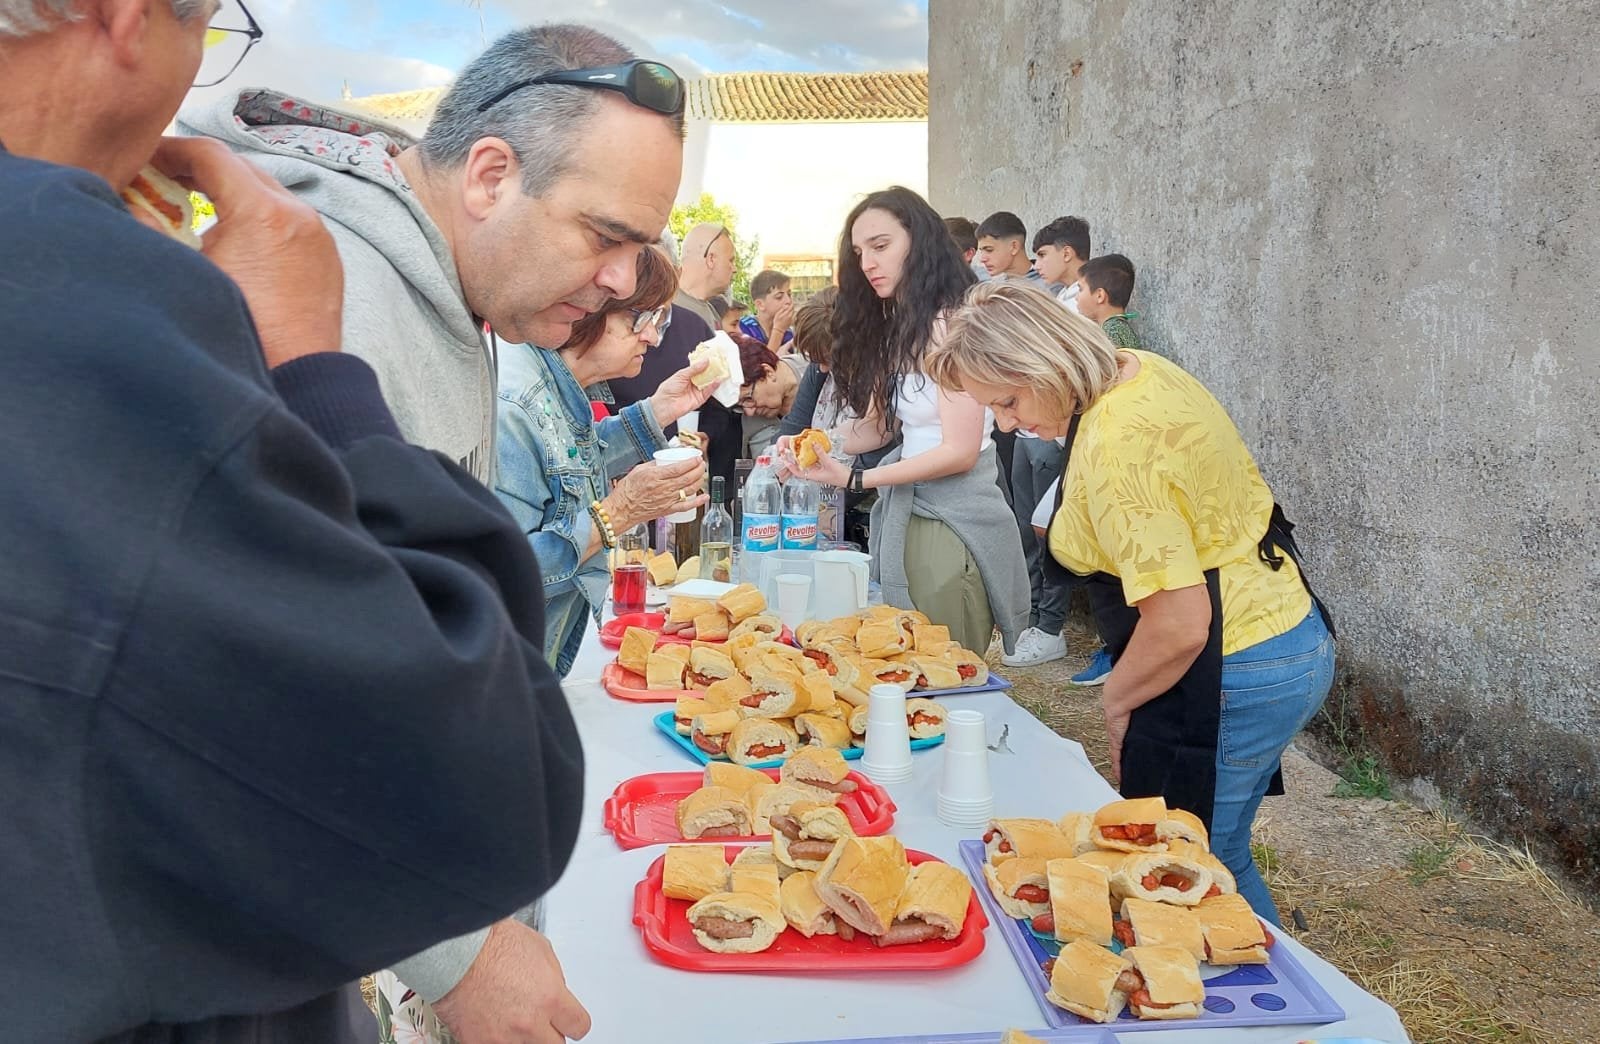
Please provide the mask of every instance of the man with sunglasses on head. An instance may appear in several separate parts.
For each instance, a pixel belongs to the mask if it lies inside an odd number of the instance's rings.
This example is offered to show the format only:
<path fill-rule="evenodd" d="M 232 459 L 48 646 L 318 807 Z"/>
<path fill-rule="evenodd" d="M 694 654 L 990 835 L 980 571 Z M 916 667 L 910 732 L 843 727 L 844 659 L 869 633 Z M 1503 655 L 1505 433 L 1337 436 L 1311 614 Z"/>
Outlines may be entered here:
<path fill-rule="evenodd" d="M 543 605 L 537 567 L 524 534 L 493 496 L 452 461 L 403 441 L 370 366 L 340 349 L 345 280 L 334 241 L 312 209 L 215 142 L 160 137 L 202 67 L 216 0 L 0 0 L 0 327 L 7 337 L 0 364 L 0 485 L 9 495 L 0 523 L 0 712 L 0 1020 L 7 1040 L 287 1044 L 372 1042 L 378 1031 L 354 981 L 367 971 L 504 917 L 546 891 L 564 868 L 578 833 L 583 767 L 576 727 L 542 649 Z M 118 196 L 148 163 L 210 196 L 218 215 L 199 252 L 137 220 Z M 526 1041 L 584 1035 L 589 1021 L 548 956 Z M 489 950 L 529 951 L 527 939 L 495 928 Z"/>

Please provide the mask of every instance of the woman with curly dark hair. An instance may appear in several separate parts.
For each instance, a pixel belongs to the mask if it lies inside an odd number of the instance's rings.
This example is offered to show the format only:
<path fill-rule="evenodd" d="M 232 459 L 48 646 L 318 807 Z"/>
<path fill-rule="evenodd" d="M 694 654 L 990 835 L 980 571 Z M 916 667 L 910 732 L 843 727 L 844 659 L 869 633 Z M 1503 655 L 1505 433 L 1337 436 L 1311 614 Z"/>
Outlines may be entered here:
<path fill-rule="evenodd" d="M 997 624 L 1008 653 L 1027 621 L 1031 595 L 1020 539 L 1012 513 L 996 485 L 997 465 L 990 433 L 993 417 L 968 394 L 941 390 L 924 372 L 924 361 L 944 337 L 944 313 L 956 308 L 975 279 L 938 214 L 916 192 L 896 186 L 867 196 L 848 216 L 840 241 L 839 288 L 832 325 L 831 367 L 839 397 L 859 419 L 841 432 L 844 452 L 858 455 L 900 439 L 901 445 L 869 469 L 828 458 L 802 476 L 855 491 L 878 490 L 870 528 L 873 565 L 888 603 L 913 607 L 950 628 L 951 637 L 981 654 L 987 649 Z"/>

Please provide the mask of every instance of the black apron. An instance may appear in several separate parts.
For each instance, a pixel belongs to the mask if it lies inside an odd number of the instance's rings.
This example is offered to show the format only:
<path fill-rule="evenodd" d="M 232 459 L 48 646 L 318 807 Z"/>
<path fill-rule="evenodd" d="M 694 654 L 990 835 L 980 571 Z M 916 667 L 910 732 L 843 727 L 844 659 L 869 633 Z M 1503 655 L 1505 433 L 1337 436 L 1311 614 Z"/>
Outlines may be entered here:
<path fill-rule="evenodd" d="M 1127 798 L 1162 796 L 1170 806 L 1187 810 L 1199 817 L 1210 831 L 1216 784 L 1216 754 L 1220 729 L 1223 619 L 1218 569 L 1203 573 L 1211 606 L 1211 622 L 1205 646 L 1185 674 L 1167 691 L 1133 711 L 1122 749 L 1120 791 Z M 1114 661 L 1123 654 L 1141 615 L 1136 607 L 1127 605 L 1119 577 L 1099 571 L 1088 576 L 1085 584 L 1098 633 Z M 1275 570 L 1283 566 L 1279 548 L 1301 565 L 1292 534 L 1293 526 L 1275 504 L 1268 530 L 1258 546 L 1258 554 Z M 1074 415 L 1067 430 L 1061 480 L 1051 515 L 1052 524 L 1063 503 L 1066 479 L 1081 415 Z M 1047 553 L 1040 556 L 1047 582 L 1058 582 L 1074 575 Z M 1275 772 L 1267 794 L 1283 794 L 1281 769 Z M 1312 599 L 1332 634 L 1333 620 L 1313 591 Z"/>

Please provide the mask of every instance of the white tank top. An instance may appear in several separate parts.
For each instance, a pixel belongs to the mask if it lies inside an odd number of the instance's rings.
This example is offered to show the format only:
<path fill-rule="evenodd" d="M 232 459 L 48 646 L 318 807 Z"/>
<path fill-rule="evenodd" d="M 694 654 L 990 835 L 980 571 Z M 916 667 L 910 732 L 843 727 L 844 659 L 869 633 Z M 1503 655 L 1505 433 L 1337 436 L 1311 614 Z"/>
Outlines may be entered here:
<path fill-rule="evenodd" d="M 940 387 L 921 373 L 900 376 L 895 400 L 896 416 L 900 424 L 903 442 L 902 459 L 909 459 L 937 447 L 943 439 L 939 413 Z M 994 421 L 992 411 L 986 409 L 980 451 L 992 445 L 991 433 Z"/>

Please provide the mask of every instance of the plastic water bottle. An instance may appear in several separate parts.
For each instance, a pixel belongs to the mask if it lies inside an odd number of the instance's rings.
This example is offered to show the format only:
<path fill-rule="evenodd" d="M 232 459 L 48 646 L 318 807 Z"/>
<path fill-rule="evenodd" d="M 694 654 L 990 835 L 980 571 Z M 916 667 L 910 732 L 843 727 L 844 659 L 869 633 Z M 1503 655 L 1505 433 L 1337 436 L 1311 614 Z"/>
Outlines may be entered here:
<path fill-rule="evenodd" d="M 816 483 L 793 476 L 782 488 L 781 547 L 786 550 L 816 550 L 818 542 L 818 528 L 821 499 L 820 488 Z"/>
<path fill-rule="evenodd" d="M 761 455 L 745 484 L 742 495 L 742 557 L 748 562 L 743 568 L 747 577 L 755 574 L 755 556 L 777 550 L 780 543 L 780 528 L 782 509 L 782 489 L 775 472 L 770 455 Z"/>

